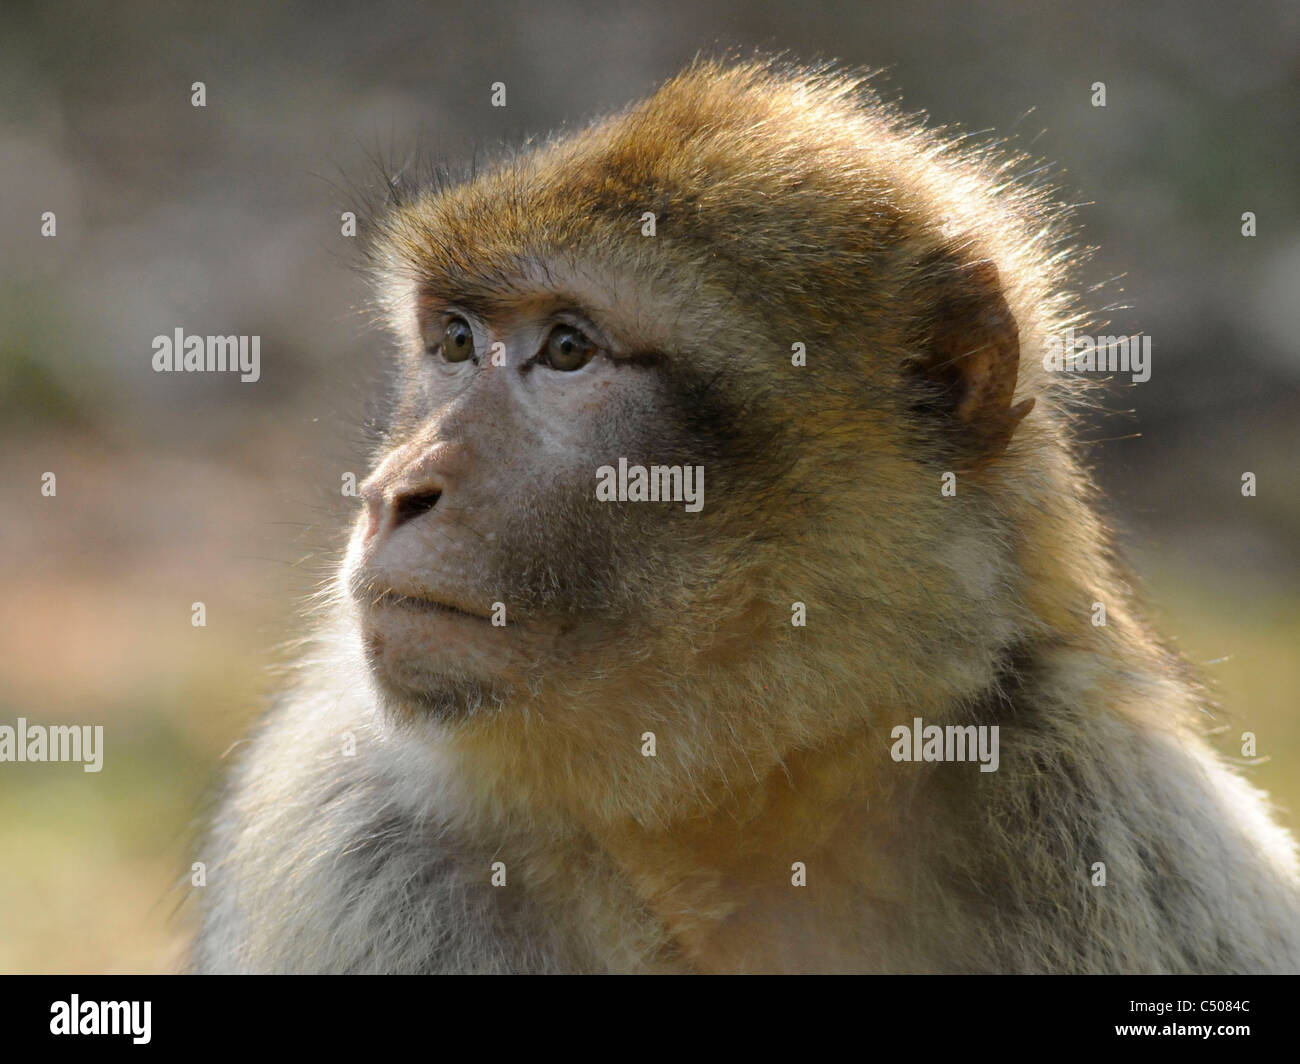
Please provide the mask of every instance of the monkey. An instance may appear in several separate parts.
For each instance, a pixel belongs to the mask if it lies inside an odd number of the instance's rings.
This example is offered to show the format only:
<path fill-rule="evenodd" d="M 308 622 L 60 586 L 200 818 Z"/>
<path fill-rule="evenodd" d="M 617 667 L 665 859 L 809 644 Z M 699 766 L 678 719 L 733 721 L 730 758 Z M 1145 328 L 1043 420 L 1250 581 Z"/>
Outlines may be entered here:
<path fill-rule="evenodd" d="M 882 100 L 861 75 L 837 66 L 703 57 L 631 107 L 465 174 L 396 181 L 371 226 L 368 266 L 394 349 L 392 397 L 359 514 L 294 679 L 235 758 L 207 834 L 191 965 L 196 972 L 497 973 L 1220 973 L 1300 971 L 1300 884 L 1295 845 L 1260 792 L 1208 742 L 1212 698 L 1146 621 L 1074 435 L 1089 395 L 1080 376 L 1052 372 L 1040 356 L 1051 338 L 1088 323 L 1068 209 L 1003 145 L 970 147 Z M 997 761 L 960 756 L 952 737 L 996 736 Z M 701 506 L 683 504 L 677 481 L 695 469 Z M 942 756 L 910 756 L 937 733 Z"/>

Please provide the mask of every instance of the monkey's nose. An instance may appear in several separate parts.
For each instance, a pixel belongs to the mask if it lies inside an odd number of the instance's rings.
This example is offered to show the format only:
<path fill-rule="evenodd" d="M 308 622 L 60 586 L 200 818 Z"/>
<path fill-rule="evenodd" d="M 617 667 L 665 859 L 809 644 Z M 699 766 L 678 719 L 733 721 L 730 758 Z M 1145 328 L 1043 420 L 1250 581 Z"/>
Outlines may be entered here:
<path fill-rule="evenodd" d="M 391 525 L 394 529 L 405 523 L 430 511 L 436 506 L 442 494 L 441 490 L 427 489 L 398 495 L 393 501 L 392 506 L 393 516 Z"/>
<path fill-rule="evenodd" d="M 457 467 L 463 462 L 461 446 L 445 441 L 430 442 L 420 439 L 394 449 L 360 487 L 360 494 L 366 505 L 368 518 L 365 539 L 367 543 L 381 539 L 406 524 L 432 511 L 449 489 L 454 490 Z"/>
<path fill-rule="evenodd" d="M 367 542 L 380 535 L 390 533 L 402 525 L 434 509 L 443 493 L 441 488 L 430 485 L 409 488 L 380 483 L 368 484 L 363 485 L 361 493 L 367 508 L 368 521 L 365 536 Z"/>

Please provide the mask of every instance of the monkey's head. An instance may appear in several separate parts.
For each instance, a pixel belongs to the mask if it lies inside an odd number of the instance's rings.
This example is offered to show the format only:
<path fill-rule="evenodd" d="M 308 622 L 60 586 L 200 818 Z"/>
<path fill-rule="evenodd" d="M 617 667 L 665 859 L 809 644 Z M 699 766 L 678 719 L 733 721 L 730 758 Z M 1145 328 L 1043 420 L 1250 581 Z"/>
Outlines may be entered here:
<path fill-rule="evenodd" d="M 371 673 L 388 709 L 482 759 L 485 777 L 513 779 L 533 799 L 654 817 L 779 762 L 790 750 L 872 722 L 922 689 L 961 697 L 979 688 L 1020 616 L 1015 507 L 1047 493 L 1054 409 L 1028 348 L 1064 310 L 1038 199 L 1009 191 L 989 163 L 952 156 L 942 144 L 833 73 L 700 63 L 630 110 L 458 183 L 439 182 L 400 198 L 379 224 L 373 248 L 382 305 L 400 346 L 399 381 L 384 448 L 370 477 L 344 571 Z"/>

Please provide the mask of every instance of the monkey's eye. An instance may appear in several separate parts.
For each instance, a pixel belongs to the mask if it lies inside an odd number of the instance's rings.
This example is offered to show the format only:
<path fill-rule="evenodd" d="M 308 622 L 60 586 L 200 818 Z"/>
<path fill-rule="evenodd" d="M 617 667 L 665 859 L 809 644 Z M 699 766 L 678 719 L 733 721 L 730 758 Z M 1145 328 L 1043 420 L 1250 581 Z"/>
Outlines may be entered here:
<path fill-rule="evenodd" d="M 568 325 L 559 325 L 551 331 L 539 361 L 553 369 L 563 371 L 575 371 L 590 361 L 598 348 L 580 331 Z"/>
<path fill-rule="evenodd" d="M 446 323 L 441 342 L 441 351 L 445 360 L 452 363 L 461 362 L 472 358 L 474 354 L 474 340 L 471 328 L 463 318 L 453 317 Z"/>

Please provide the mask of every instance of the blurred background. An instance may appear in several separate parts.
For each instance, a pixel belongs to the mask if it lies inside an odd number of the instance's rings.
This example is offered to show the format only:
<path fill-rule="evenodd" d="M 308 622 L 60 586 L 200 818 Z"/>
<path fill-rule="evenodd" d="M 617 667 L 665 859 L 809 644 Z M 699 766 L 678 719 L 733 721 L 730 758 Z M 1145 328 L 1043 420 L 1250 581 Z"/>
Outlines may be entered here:
<path fill-rule="evenodd" d="M 374 155 L 400 156 L 417 145 L 452 158 L 580 121 L 643 94 L 702 50 L 755 47 L 885 69 L 885 90 L 940 124 L 998 133 L 1052 164 L 1096 253 L 1084 273 L 1116 333 L 1153 336 L 1153 376 L 1142 385 L 1116 381 L 1084 437 L 1156 619 L 1229 707 L 1220 748 L 1239 755 L 1241 731 L 1255 731 L 1262 763 L 1248 771 L 1300 825 L 1300 659 L 1300 243 L 1297 151 L 1300 9 L 1294 2 L 903 2 L 501 3 L 4 3 L 0 21 L 0 722 L 104 724 L 106 752 L 101 774 L 72 765 L 0 764 L 0 972 L 166 971 L 178 962 L 184 927 L 173 917 L 194 859 L 191 826 L 228 750 L 263 704 L 297 609 L 327 567 L 353 503 L 338 494 L 342 472 L 365 470 L 359 425 L 380 375 L 386 344 L 368 321 L 351 241 L 339 232 L 349 184 L 371 181 Z M 262 380 L 151 372 L 151 338 L 175 330 L 262 336 Z M 488 106 L 493 81 L 507 83 L 508 107 Z M 1242 472 L 1258 475 L 1258 497 L 1241 497 Z M 1242 212 L 1257 214 L 1258 236 L 1241 236 Z M 206 83 L 207 107 L 191 107 L 192 82 Z M 1106 83 L 1107 107 L 1090 106 L 1093 82 Z M 40 495 L 45 471 L 57 473 L 57 497 Z M 194 601 L 206 603 L 207 627 L 190 625 Z M 56 213 L 57 236 L 41 236 L 43 212 Z"/>

